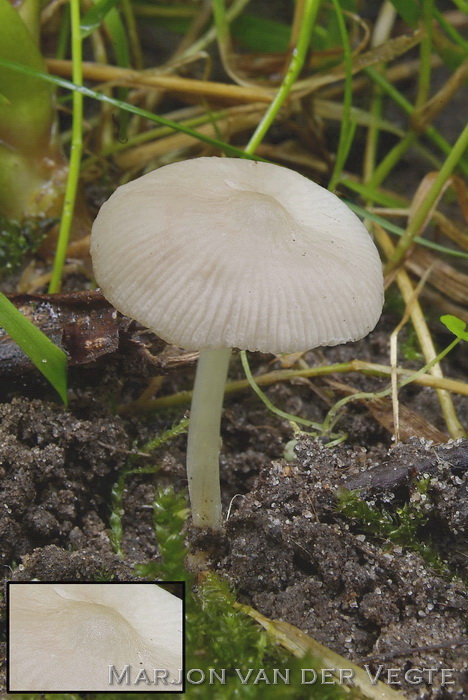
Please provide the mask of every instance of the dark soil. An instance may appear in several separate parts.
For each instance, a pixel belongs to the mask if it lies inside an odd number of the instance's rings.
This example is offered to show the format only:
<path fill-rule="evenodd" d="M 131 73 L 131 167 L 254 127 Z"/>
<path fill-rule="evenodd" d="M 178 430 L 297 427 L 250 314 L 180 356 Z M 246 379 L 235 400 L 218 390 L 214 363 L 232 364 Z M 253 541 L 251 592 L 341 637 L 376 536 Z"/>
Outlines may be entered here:
<path fill-rule="evenodd" d="M 466 636 L 468 592 L 460 580 L 450 581 L 436 574 L 418 553 L 363 534 L 362 524 L 339 516 L 336 511 L 336 493 L 341 486 L 362 488 L 361 495 L 372 506 L 419 501 L 421 495 L 415 486 L 416 475 L 430 476 L 428 501 L 420 505 L 429 515 L 425 535 L 458 575 L 467 580 L 468 566 L 466 489 L 468 485 L 468 440 L 435 448 L 418 440 L 394 448 L 378 463 L 361 448 L 338 447 L 332 451 L 319 441 L 304 439 L 295 447 L 297 458 L 293 463 L 280 460 L 262 470 L 252 491 L 241 500 L 239 509 L 227 524 L 228 552 L 218 563 L 219 570 L 233 581 L 241 598 L 269 617 L 288 621 L 347 658 L 370 666 L 375 673 L 382 664 L 384 678 L 389 668 L 453 668 L 456 681 L 449 689 L 440 687 L 438 682 L 422 687 L 403 683 L 400 689 L 410 697 L 435 698 L 465 696 L 468 691 L 468 640 Z"/>
<path fill-rule="evenodd" d="M 393 447 L 389 433 L 363 405 L 351 403 L 338 428 L 348 430 L 348 442 L 330 449 L 319 440 L 303 437 L 295 444 L 293 461 L 282 458 L 293 433 L 289 424 L 271 415 L 250 391 L 227 401 L 224 416 L 222 470 L 225 509 L 233 501 L 225 536 L 218 540 L 188 531 L 191 552 L 204 549 L 210 558 L 209 565 L 233 584 L 241 601 L 256 607 L 264 615 L 291 623 L 350 660 L 365 663 L 384 680 L 388 669 L 436 668 L 432 682 L 396 686 L 410 698 L 459 698 L 468 694 L 468 652 L 466 630 L 468 599 L 465 583 L 468 577 L 468 441 L 452 442 L 436 447 L 421 437 Z M 122 356 L 115 355 L 99 371 L 78 370 L 72 380 L 72 402 L 67 411 L 54 402 L 13 394 L 10 383 L 0 406 L 0 555 L 6 579 L 87 581 L 106 580 L 137 580 L 133 565 L 158 559 L 151 509 L 156 485 L 172 483 L 177 490 L 185 488 L 184 437 L 178 438 L 152 458 L 139 456 L 135 465 L 160 464 L 157 475 L 133 475 L 128 479 L 123 502 L 123 560 L 114 553 L 110 537 L 111 491 L 123 466 L 144 442 L 172 424 L 184 411 L 155 417 L 119 418 L 112 409 L 118 398 L 137 395 L 150 371 L 143 361 L 116 384 L 116 367 L 122 367 Z M 392 509 L 408 504 L 424 517 L 416 539 L 404 547 L 369 532 L 364 523 L 337 512 L 337 492 L 341 486 L 360 490 L 360 495 L 371 507 Z M 315 420 L 321 420 L 331 393 L 326 381 L 271 386 L 267 394 L 277 406 Z M 324 351 L 328 362 L 345 361 L 354 356 L 385 362 L 385 333 L 379 331 L 357 344 Z M 431 390 L 413 388 L 403 395 L 410 409 L 424 412 L 426 424 L 443 431 Z M 166 381 L 169 390 L 190 387 L 193 372 L 172 362 L 174 369 Z M 423 542 L 446 563 L 438 570 L 423 560 Z M 363 389 L 381 386 L 381 381 L 359 375 L 353 378 L 353 387 Z M 452 685 L 440 686 L 442 668 L 453 669 Z M 270 357 L 252 357 L 259 371 L 269 370 Z M 420 477 L 430 479 L 427 492 L 422 495 L 417 485 Z M 466 418 L 466 402 L 457 402 L 461 418 Z M 241 376 L 238 363 L 232 363 L 231 377 Z M 311 353 L 307 358 L 311 364 L 322 357 Z M 449 372 L 457 376 L 456 362 Z M 27 374 L 20 383 L 28 387 Z"/>
<path fill-rule="evenodd" d="M 329 449 L 321 441 L 302 436 L 294 447 L 294 460 L 284 459 L 285 448 L 294 436 L 290 425 L 269 413 L 251 391 L 227 399 L 222 428 L 224 445 L 221 462 L 224 509 L 232 505 L 224 536 L 218 538 L 186 529 L 191 552 L 205 551 L 205 557 L 189 556 L 190 566 L 210 566 L 235 586 L 240 601 L 251 605 L 268 617 L 287 621 L 350 660 L 367 665 L 385 681 L 389 669 L 398 669 L 395 688 L 411 699 L 440 700 L 468 697 L 468 440 L 435 445 L 449 439 L 434 390 L 411 385 L 400 392 L 404 444 L 393 446 L 391 439 L 391 405 L 352 402 L 337 427 L 348 434 L 346 443 Z M 177 354 L 144 332 L 136 338 L 132 323 L 119 324 L 110 309 L 93 309 L 92 339 L 106 337 L 106 347 L 92 345 L 93 358 L 82 354 L 89 349 L 89 334 L 77 345 L 75 306 L 53 310 L 45 319 L 57 325 L 44 328 L 56 342 L 69 340 L 71 399 L 69 410 L 54 402 L 54 394 L 16 348 L 6 347 L 0 330 L 0 559 L 5 581 L 124 581 L 139 580 L 133 565 L 159 559 L 151 508 L 156 487 L 170 483 L 178 490 L 185 489 L 185 438 L 178 438 L 152 457 L 138 456 L 135 466 L 160 465 L 157 474 L 131 475 L 124 490 L 122 521 L 124 558 L 117 557 L 110 538 L 112 490 L 122 469 L 144 443 L 179 419 L 188 407 L 156 416 L 119 417 L 116 406 L 137 399 L 153 374 L 168 374 L 162 391 L 169 393 L 192 387 L 193 360 L 179 360 Z M 337 511 L 337 494 L 342 486 L 358 490 L 367 505 L 393 513 L 406 504 L 423 518 L 415 536 L 403 546 L 372 533 L 360 519 L 346 517 Z M 343 396 L 343 391 L 325 379 L 273 385 L 265 392 L 278 408 L 320 422 L 331 404 Z M 347 361 L 356 358 L 388 365 L 388 335 L 401 319 L 400 312 L 383 318 L 374 333 L 358 343 L 306 354 L 308 365 Z M 403 194 L 414 193 L 428 165 L 413 148 L 386 185 Z M 451 143 L 463 125 L 466 111 L 461 90 L 436 124 Z M 466 381 L 468 358 L 465 343 L 457 347 L 445 363 L 446 375 Z M 357 374 L 332 377 L 358 391 L 380 390 L 385 380 Z M 167 53 L 147 65 L 159 65 L 172 54 L 175 38 L 164 30 L 148 39 L 150 47 Z M 291 3 L 266 1 L 259 14 L 291 13 Z M 385 117 L 404 127 L 407 118 L 387 100 Z M 461 422 L 468 427 L 468 400 L 453 396 Z M 407 683 L 400 674 L 411 669 L 425 669 L 422 682 Z M 251 357 L 256 372 L 270 371 L 272 357 Z M 325 123 L 324 140 L 335 144 L 339 124 Z M 443 561 L 443 566 L 431 565 L 423 556 L 428 547 Z M 441 669 L 453 669 L 452 684 L 441 686 Z M 365 149 L 361 140 L 349 158 L 359 164 Z M 82 289 L 83 279 L 68 278 L 63 289 Z M 233 362 L 230 377 L 244 378 L 238 363 Z M 447 70 L 436 69 L 439 86 L 447 81 Z M 287 125 L 271 132 L 286 138 L 291 136 Z M 427 493 L 420 493 L 418 479 L 429 478 Z M 17 280 L 1 282 L 3 290 L 14 291 Z M 386 152 L 395 143 L 383 135 L 381 146 Z M 442 348 L 453 339 L 447 334 L 436 338 Z M 0 597 L 1 619 L 5 620 L 5 597 Z M 0 670 L 0 696 L 4 691 L 4 668 Z M 403 331 L 400 346 L 412 344 Z M 368 3 L 372 16 L 381 3 Z"/>

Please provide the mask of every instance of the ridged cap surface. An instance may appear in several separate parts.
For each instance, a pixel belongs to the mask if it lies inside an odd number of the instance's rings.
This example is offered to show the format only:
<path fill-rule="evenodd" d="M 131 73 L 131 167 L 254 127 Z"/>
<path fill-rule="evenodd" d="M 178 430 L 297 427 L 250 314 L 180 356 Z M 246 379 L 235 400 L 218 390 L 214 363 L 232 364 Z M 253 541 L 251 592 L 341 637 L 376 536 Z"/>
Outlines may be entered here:
<path fill-rule="evenodd" d="M 101 209 L 92 227 L 91 248 L 95 277 L 104 294 L 117 310 L 147 326 L 166 341 L 187 349 L 209 349 L 230 347 L 276 353 L 300 351 L 323 345 L 334 345 L 359 339 L 372 330 L 380 317 L 383 303 L 383 281 L 380 257 L 368 232 L 356 215 L 336 196 L 296 172 L 275 165 L 239 159 L 205 157 L 167 165 L 118 188 Z"/>

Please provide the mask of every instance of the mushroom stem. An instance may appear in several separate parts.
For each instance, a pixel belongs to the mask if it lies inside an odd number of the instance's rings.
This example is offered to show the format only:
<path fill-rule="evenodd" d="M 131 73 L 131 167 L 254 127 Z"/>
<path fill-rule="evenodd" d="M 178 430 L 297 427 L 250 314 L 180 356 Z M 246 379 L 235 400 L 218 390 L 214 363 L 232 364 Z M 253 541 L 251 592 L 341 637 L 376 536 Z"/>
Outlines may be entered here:
<path fill-rule="evenodd" d="M 188 485 L 192 512 L 193 522 L 196 527 L 208 527 L 214 530 L 222 530 L 222 517 L 219 472 L 219 456 L 221 448 L 220 427 L 223 401 L 231 350 L 232 349 L 222 349 L 200 351 L 192 399 L 187 449 L 187 465 Z"/>

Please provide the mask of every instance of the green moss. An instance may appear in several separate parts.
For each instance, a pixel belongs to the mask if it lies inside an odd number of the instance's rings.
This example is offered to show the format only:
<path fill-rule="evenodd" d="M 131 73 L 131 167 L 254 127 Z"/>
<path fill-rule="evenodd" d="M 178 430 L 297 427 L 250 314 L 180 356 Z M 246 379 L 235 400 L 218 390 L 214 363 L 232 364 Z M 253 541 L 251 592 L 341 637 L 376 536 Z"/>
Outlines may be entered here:
<path fill-rule="evenodd" d="M 23 260 L 26 255 L 35 253 L 46 236 L 48 231 L 56 220 L 48 218 L 33 218 L 20 223 L 16 221 L 0 216 L 0 275 L 13 272 L 20 266 Z"/>
<path fill-rule="evenodd" d="M 188 552 L 184 542 L 183 527 L 188 516 L 189 510 L 185 494 L 176 492 L 170 487 L 165 489 L 159 489 L 153 504 L 153 515 L 155 532 L 161 559 L 156 562 L 135 566 L 136 570 L 139 575 L 146 578 L 157 578 L 161 580 L 176 581 L 186 581 L 191 579 L 186 569 L 185 560 Z"/>
<path fill-rule="evenodd" d="M 301 685 L 301 674 L 303 669 L 319 669 L 317 661 L 307 657 L 300 659 L 293 657 L 284 651 L 247 616 L 234 608 L 235 599 L 227 584 L 213 574 L 209 574 L 199 588 L 197 596 L 191 597 L 187 607 L 187 669 L 201 669 L 194 677 L 210 678 L 210 669 L 225 669 L 225 683 L 221 684 L 214 676 L 211 686 L 205 682 L 199 685 L 187 684 L 187 695 L 191 698 L 209 698 L 213 700 L 233 700 L 237 698 L 301 699 L 308 698 L 338 699 L 344 697 L 344 692 L 336 685 Z M 250 670 L 248 682 L 242 683 L 241 677 L 245 679 Z M 274 683 L 274 668 L 278 674 Z M 284 682 L 283 678 L 289 678 L 289 683 Z"/>
<path fill-rule="evenodd" d="M 339 490 L 337 511 L 353 521 L 359 529 L 377 538 L 386 540 L 420 554 L 426 563 L 430 565 L 441 575 L 452 577 L 449 568 L 435 548 L 425 528 L 429 520 L 429 513 L 427 507 L 430 478 L 421 478 L 414 485 L 417 496 L 400 507 L 396 506 L 393 510 L 382 508 L 372 507 L 360 497 L 358 491 L 350 491 L 343 488 Z"/>
<path fill-rule="evenodd" d="M 115 581 L 115 577 L 114 574 L 107 569 L 105 568 L 101 568 L 98 572 L 95 578 L 95 582 L 102 583 Z"/>
<path fill-rule="evenodd" d="M 121 545 L 123 532 L 122 529 L 123 499 L 125 487 L 128 479 L 131 475 L 142 474 L 156 474 L 159 470 L 159 464 L 154 464 L 143 467 L 134 467 L 135 462 L 138 458 L 138 454 L 130 456 L 125 467 L 113 487 L 112 492 L 111 514 L 109 519 L 111 530 L 110 538 L 115 552 L 122 558 L 124 555 Z M 154 438 L 141 448 L 141 452 L 148 453 L 156 450 L 187 430 L 188 424 L 188 419 L 184 418 Z M 180 521 L 176 524 L 180 531 Z"/>
<path fill-rule="evenodd" d="M 401 343 L 400 348 L 403 356 L 406 361 L 417 361 L 421 364 L 424 360 L 424 357 L 422 353 L 419 348 L 419 343 L 416 332 L 412 326 L 407 329 L 408 330 L 406 339 Z"/>
<path fill-rule="evenodd" d="M 185 568 L 186 549 L 183 527 L 189 511 L 185 496 L 169 488 L 158 491 L 154 504 L 154 522 L 160 557 L 157 561 L 135 567 L 139 575 L 164 580 L 180 580 L 186 582 L 186 669 L 192 670 L 186 690 L 188 698 L 209 698 L 213 700 L 233 700 L 239 697 L 253 699 L 268 697 L 272 699 L 289 698 L 299 700 L 312 697 L 334 700 L 344 697 L 343 691 L 336 685 L 301 685 L 301 669 L 319 669 L 318 661 L 307 657 L 299 659 L 285 652 L 249 617 L 235 608 L 235 595 L 226 583 L 213 573 L 205 574 L 199 581 Z M 277 683 L 273 683 L 274 669 L 285 677 L 289 674 L 290 683 L 285 683 L 278 674 Z M 223 682 L 214 674 L 213 669 L 222 677 L 221 669 L 225 669 Z M 252 669 L 247 683 L 241 683 L 248 673 Z M 206 679 L 201 684 L 196 683 L 202 678 Z"/>

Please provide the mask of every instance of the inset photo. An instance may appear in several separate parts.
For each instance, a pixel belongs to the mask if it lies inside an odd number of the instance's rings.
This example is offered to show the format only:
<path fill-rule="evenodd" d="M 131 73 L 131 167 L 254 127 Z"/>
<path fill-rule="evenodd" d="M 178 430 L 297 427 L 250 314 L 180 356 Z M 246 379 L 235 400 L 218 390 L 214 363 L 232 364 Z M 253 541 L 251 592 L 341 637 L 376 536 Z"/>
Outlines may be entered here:
<path fill-rule="evenodd" d="M 144 583 L 43 583 L 39 582 L 17 583 L 9 582 L 8 587 L 8 692 L 104 691 L 115 692 L 184 692 L 184 582 Z"/>

